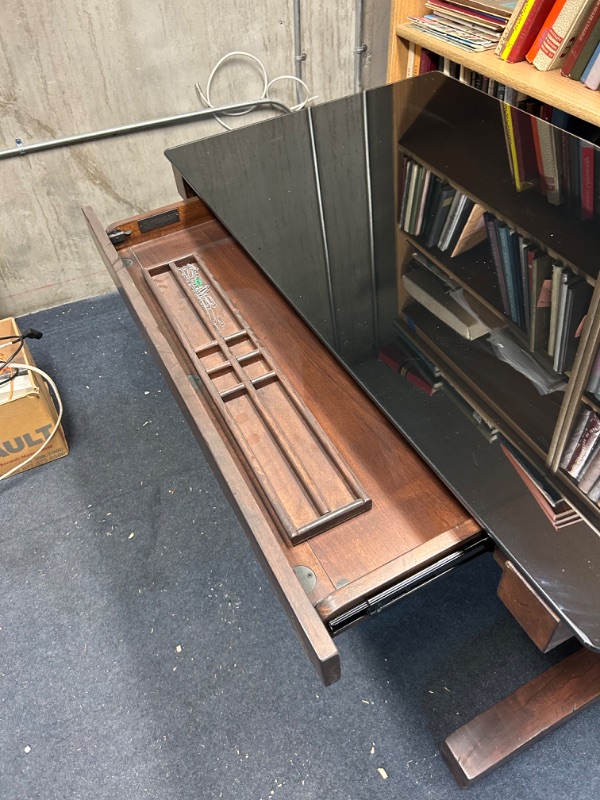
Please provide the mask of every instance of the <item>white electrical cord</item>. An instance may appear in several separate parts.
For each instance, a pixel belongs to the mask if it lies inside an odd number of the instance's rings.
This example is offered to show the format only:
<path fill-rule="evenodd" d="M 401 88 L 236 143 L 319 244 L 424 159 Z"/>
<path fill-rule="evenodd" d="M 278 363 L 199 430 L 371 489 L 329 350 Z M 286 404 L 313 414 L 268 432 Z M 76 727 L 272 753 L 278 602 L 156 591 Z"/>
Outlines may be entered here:
<path fill-rule="evenodd" d="M 271 99 L 269 92 L 274 83 L 283 80 L 291 80 L 301 85 L 305 92 L 306 96 L 302 102 L 290 107 L 292 111 L 297 111 L 302 109 L 310 102 L 317 99 L 317 95 L 311 96 L 308 86 L 298 77 L 291 75 L 283 75 L 276 77 L 269 81 L 266 70 L 263 64 L 255 55 L 242 51 L 232 51 L 223 56 L 217 63 L 210 73 L 206 86 L 206 93 L 196 81 L 195 87 L 199 96 L 207 108 L 215 108 L 210 98 L 211 86 L 216 73 L 223 65 L 227 61 L 234 58 L 247 58 L 255 64 L 261 74 L 263 82 L 263 90 L 259 100 Z M 252 111 L 257 107 L 253 106 L 242 110 L 222 113 L 227 116 L 241 116 Z M 215 114 L 215 118 L 226 130 L 231 131 L 231 127 L 222 120 L 219 115 Z"/>
<path fill-rule="evenodd" d="M 37 450 L 24 461 L 18 464 L 6 473 L 0 477 L 0 482 L 22 468 L 38 456 L 48 445 L 57 431 L 61 421 L 63 413 L 63 406 L 61 398 L 55 383 L 44 371 L 35 366 L 26 364 L 18 363 L 13 366 L 16 371 L 18 376 L 20 370 L 34 372 L 39 375 L 50 384 L 58 403 L 58 417 L 50 434 Z"/>

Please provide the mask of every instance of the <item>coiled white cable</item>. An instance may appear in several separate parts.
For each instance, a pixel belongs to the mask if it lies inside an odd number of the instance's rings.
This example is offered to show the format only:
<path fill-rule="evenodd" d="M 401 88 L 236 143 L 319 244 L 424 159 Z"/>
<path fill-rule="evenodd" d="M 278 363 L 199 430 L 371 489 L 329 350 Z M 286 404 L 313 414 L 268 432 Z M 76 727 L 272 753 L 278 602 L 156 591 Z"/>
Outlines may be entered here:
<path fill-rule="evenodd" d="M 278 81 L 289 80 L 298 83 L 303 89 L 306 95 L 302 102 L 290 107 L 292 111 L 297 111 L 302 109 L 310 102 L 317 99 L 318 95 L 311 95 L 307 84 L 295 75 L 282 75 L 269 80 L 264 64 L 255 55 L 242 51 L 232 51 L 223 56 L 212 69 L 206 85 L 206 92 L 204 92 L 197 81 L 195 85 L 196 90 L 204 105 L 208 108 L 215 108 L 210 97 L 212 83 L 218 70 L 230 59 L 239 58 L 246 58 L 255 64 L 261 74 L 263 82 L 263 90 L 258 100 L 271 99 L 269 92 L 272 86 Z M 252 106 L 239 111 L 222 112 L 222 116 L 240 116 L 253 111 L 256 107 Z M 215 118 L 226 130 L 231 131 L 231 127 L 224 122 L 219 115 L 215 114 Z"/>
<path fill-rule="evenodd" d="M 55 395 L 58 405 L 58 414 L 57 419 L 49 435 L 36 451 L 26 459 L 18 464 L 0 477 L 0 481 L 10 476 L 37 457 L 48 445 L 54 436 L 59 427 L 63 413 L 63 406 L 61 398 L 55 383 L 44 371 L 35 366 L 20 363 L 13 366 L 19 375 L 21 371 L 34 372 L 40 376 L 49 383 Z"/>

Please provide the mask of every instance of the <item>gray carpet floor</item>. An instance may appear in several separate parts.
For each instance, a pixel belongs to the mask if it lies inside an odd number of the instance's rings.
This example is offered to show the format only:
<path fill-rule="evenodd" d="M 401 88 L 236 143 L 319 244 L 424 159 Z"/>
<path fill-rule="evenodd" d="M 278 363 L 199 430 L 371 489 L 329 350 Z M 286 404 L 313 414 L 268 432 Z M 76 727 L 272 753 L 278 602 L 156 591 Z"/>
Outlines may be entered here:
<path fill-rule="evenodd" d="M 589 799 L 600 797 L 599 707 L 592 707 L 465 793 L 456 786 L 437 749 L 445 736 L 567 653 L 569 644 L 547 657 L 537 651 L 496 597 L 499 569 L 489 555 L 476 560 L 338 639 L 344 675 L 336 685 L 324 689 L 301 650 L 234 516 L 117 294 L 34 314 L 20 322 L 43 330 L 45 338 L 31 344 L 35 360 L 58 382 L 66 408 L 65 429 L 72 450 L 67 457 L 1 483 L 0 796 L 3 800 L 139 800 L 214 800 L 368 800 L 374 798 Z"/>

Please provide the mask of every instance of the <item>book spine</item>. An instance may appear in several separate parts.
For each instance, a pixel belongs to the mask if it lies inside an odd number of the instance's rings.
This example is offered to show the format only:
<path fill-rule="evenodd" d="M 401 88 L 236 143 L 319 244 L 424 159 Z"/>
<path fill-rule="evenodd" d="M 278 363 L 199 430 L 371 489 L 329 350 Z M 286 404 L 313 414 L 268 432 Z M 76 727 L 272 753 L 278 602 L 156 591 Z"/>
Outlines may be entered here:
<path fill-rule="evenodd" d="M 595 394 L 600 383 L 600 346 L 596 352 L 595 358 L 593 364 L 586 387 L 586 391 L 591 394 Z"/>
<path fill-rule="evenodd" d="M 501 262 L 506 284 L 507 293 L 510 312 L 509 316 L 514 322 L 518 324 L 519 318 L 517 307 L 516 293 L 514 284 L 513 273 L 511 266 L 511 253 L 510 232 L 507 226 L 502 223 L 498 224 L 498 234 L 500 245 Z"/>
<path fill-rule="evenodd" d="M 572 458 L 578 443 L 592 415 L 592 410 L 586 408 L 581 413 L 571 436 L 568 441 L 561 458 L 560 463 L 560 467 L 565 470 L 566 470 Z"/>
<path fill-rule="evenodd" d="M 502 265 L 499 240 L 494 217 L 486 212 L 484 218 L 490 244 L 491 251 L 500 290 L 503 309 L 503 313 L 510 316 L 510 306 L 508 300 L 508 295 Z"/>
<path fill-rule="evenodd" d="M 577 444 L 574 452 L 566 471 L 577 481 L 582 472 L 590 455 L 600 436 L 600 418 L 594 413 L 589 420 L 580 439 Z"/>
<path fill-rule="evenodd" d="M 593 220 L 594 212 L 594 146 L 580 139 L 580 148 L 581 156 L 580 160 L 581 168 L 581 214 L 583 220 Z"/>
<path fill-rule="evenodd" d="M 597 447 L 595 450 L 581 474 L 579 485 L 579 489 L 586 495 L 600 478 L 600 451 Z"/>
<path fill-rule="evenodd" d="M 597 47 L 593 57 L 592 56 L 591 68 L 584 81 L 584 85 L 591 90 L 597 90 L 600 86 L 600 43 Z"/>
<path fill-rule="evenodd" d="M 406 73 L 405 78 L 412 78 L 415 74 L 415 62 L 416 44 L 413 42 L 409 42 L 407 58 Z"/>
<path fill-rule="evenodd" d="M 550 29 L 568 0 L 556 0 L 542 24 L 529 50 L 526 55 L 526 60 L 532 64 L 539 51 L 542 42 L 548 34 Z"/>
<path fill-rule="evenodd" d="M 542 178 L 545 186 L 548 202 L 554 205 L 559 205 L 561 201 L 560 180 L 554 131 L 551 125 L 539 119 L 535 119 L 543 168 L 543 174 Z"/>
<path fill-rule="evenodd" d="M 525 7 L 530 8 L 536 0 L 518 0 L 517 4 L 501 36 L 495 49 L 495 54 L 499 56 L 505 61 L 506 55 L 514 42 L 515 35 L 511 42 L 515 29 L 518 25 L 522 26 L 522 21 L 526 16 L 524 12 Z"/>
<path fill-rule="evenodd" d="M 523 20 L 523 24 L 514 41 L 506 57 L 507 63 L 516 63 L 525 60 L 526 55 L 533 44 L 539 30 L 552 8 L 555 0 L 534 0 Z"/>
<path fill-rule="evenodd" d="M 503 124 L 508 155 L 510 169 L 517 192 L 519 192 L 523 189 L 519 170 L 519 165 L 517 153 L 515 135 L 512 121 L 511 106 L 507 103 L 503 103 L 501 107 Z"/>
<path fill-rule="evenodd" d="M 600 0 L 595 0 L 590 16 L 587 18 L 561 68 L 562 74 L 575 80 L 579 80 L 583 71 L 585 64 L 582 64 L 581 68 L 577 73 L 575 67 L 581 54 L 584 59 L 584 51 L 588 52 L 586 64 L 591 56 L 595 47 L 594 40 L 597 44 L 598 39 L 592 38 L 592 34 L 600 17 Z"/>
<path fill-rule="evenodd" d="M 551 307 L 550 326 L 548 349 L 548 355 L 554 357 L 556 339 L 558 310 L 561 278 L 564 269 L 561 265 L 555 264 L 552 269 Z"/>
<path fill-rule="evenodd" d="M 567 56 L 576 38 L 578 31 L 585 21 L 593 0 L 586 0 L 583 4 L 574 0 L 568 0 L 544 39 L 540 45 L 540 49 L 533 61 L 534 66 L 541 71 L 546 71 L 560 67 Z"/>

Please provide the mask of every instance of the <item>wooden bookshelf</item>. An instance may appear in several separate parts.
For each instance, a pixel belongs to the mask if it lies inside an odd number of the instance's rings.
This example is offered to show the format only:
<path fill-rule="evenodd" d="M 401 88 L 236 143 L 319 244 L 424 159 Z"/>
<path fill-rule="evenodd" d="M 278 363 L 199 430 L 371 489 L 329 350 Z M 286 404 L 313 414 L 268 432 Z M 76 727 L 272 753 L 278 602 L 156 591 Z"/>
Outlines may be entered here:
<path fill-rule="evenodd" d="M 424 3 L 419 0 L 396 0 L 392 16 L 393 34 L 391 38 L 388 65 L 388 81 L 400 80 L 406 77 L 407 43 L 412 42 L 498 81 L 595 125 L 600 127 L 600 92 L 591 91 L 578 82 L 566 78 L 557 70 L 542 72 L 526 62 L 509 64 L 499 58 L 492 50 L 481 53 L 471 53 L 412 28 L 406 22 L 407 16 L 418 16 L 425 12 Z"/>

